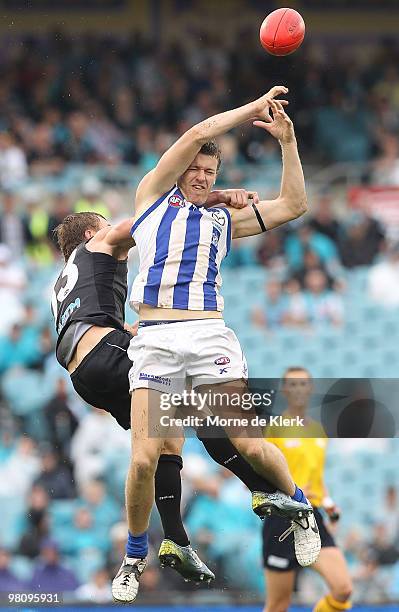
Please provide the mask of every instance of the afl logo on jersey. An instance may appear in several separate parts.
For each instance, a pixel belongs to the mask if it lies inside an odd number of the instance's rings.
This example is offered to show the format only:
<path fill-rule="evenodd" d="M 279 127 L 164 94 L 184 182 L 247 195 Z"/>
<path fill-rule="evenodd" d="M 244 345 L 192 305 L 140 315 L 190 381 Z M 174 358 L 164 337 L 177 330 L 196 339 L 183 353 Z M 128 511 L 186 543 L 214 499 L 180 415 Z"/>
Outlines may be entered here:
<path fill-rule="evenodd" d="M 230 358 L 226 356 L 223 356 L 218 358 L 213 362 L 217 365 L 225 365 L 229 363 L 230 363 Z"/>
<path fill-rule="evenodd" d="M 169 205 L 173 206 L 174 207 L 184 207 L 184 201 L 180 196 L 176 195 L 172 195 L 169 199 Z"/>

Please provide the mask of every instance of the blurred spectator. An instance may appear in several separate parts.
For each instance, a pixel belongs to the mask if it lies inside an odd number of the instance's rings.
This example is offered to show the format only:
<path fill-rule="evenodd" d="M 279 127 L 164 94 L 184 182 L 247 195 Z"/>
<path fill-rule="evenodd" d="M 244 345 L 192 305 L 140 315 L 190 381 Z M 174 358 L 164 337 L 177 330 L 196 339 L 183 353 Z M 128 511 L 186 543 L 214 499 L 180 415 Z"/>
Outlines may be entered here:
<path fill-rule="evenodd" d="M 15 258 L 23 255 L 23 254 L 28 237 L 26 222 L 23 216 L 16 211 L 16 197 L 14 193 L 10 191 L 4 191 L 2 195 L 2 211 L 0 215 L 0 243 L 2 243 L 8 247 Z"/>
<path fill-rule="evenodd" d="M 239 151 L 237 138 L 232 133 L 227 133 L 218 139 L 218 143 L 221 149 L 222 163 L 219 175 L 218 176 L 218 181 L 222 185 L 230 186 L 241 185 L 245 179 L 243 168 L 243 160 Z"/>
<path fill-rule="evenodd" d="M 53 356 L 54 346 L 54 342 L 53 338 L 52 331 L 49 326 L 46 326 L 41 329 L 40 333 L 39 342 L 39 356 L 36 362 L 35 361 L 35 366 L 40 368 L 44 366 L 46 359 Z"/>
<path fill-rule="evenodd" d="M 322 263 L 319 255 L 315 251 L 310 248 L 306 248 L 303 255 L 303 264 L 301 268 L 293 275 L 299 282 L 301 287 L 304 288 L 305 284 L 305 278 L 308 272 L 315 269 L 323 271 L 327 279 L 327 284 L 330 289 L 333 285 L 333 280 L 327 272 Z"/>
<path fill-rule="evenodd" d="M 50 264 L 54 258 L 54 249 L 52 241 L 52 230 L 55 226 L 55 222 L 52 218 L 51 214 L 47 211 L 44 205 L 44 194 L 41 188 L 37 186 L 31 186 L 24 191 L 24 200 L 27 212 L 28 242 L 27 251 L 31 258 L 44 265 Z"/>
<path fill-rule="evenodd" d="M 384 231 L 378 222 L 359 211 L 355 211 L 347 220 L 345 226 L 345 232 L 341 240 L 339 247 L 342 262 L 345 267 L 350 268 L 357 266 L 371 265 L 382 248 L 384 240 Z"/>
<path fill-rule="evenodd" d="M 312 217 L 309 222 L 310 227 L 312 227 L 315 232 L 326 235 L 329 238 L 336 244 L 338 243 L 340 232 L 340 224 L 334 215 L 331 196 L 326 195 L 322 195 L 318 201 L 316 209 L 312 211 Z"/>
<path fill-rule="evenodd" d="M 198 490 L 198 494 L 194 499 L 189 511 L 186 521 L 191 536 L 200 549 L 204 557 L 213 564 L 218 564 L 220 574 L 230 576 L 230 582 L 234 573 L 235 589 L 249 588 L 252 592 L 262 590 L 262 574 L 260 564 L 260 550 L 255 539 L 257 524 L 253 516 L 248 510 L 250 506 L 250 496 L 244 485 L 228 472 L 220 469 L 217 474 L 202 481 L 196 481 L 195 485 Z M 245 549 L 237 545 L 238 541 L 246 541 Z M 239 562 L 241 569 L 239 577 L 235 569 Z M 259 571 L 245 570 L 250 567 L 259 569 Z M 222 531 L 215 526 L 223 524 Z M 228 513 L 227 508 L 234 511 Z"/>
<path fill-rule="evenodd" d="M 60 173 L 64 167 L 65 161 L 63 158 L 63 152 L 60 146 L 54 141 L 51 126 L 45 123 L 40 123 L 35 126 L 30 135 L 29 142 L 28 162 L 30 167 L 30 171 L 33 176 L 54 175 Z"/>
<path fill-rule="evenodd" d="M 59 248 L 54 233 L 55 228 L 61 223 L 66 216 L 72 212 L 72 209 L 70 199 L 67 193 L 60 192 L 55 195 L 52 204 L 52 213 L 51 218 L 49 224 L 49 236 L 52 240 L 57 249 Z"/>
<path fill-rule="evenodd" d="M 22 318 L 23 312 L 21 304 L 21 294 L 26 282 L 26 276 L 18 260 L 12 258 L 12 254 L 10 250 L 7 246 L 0 244 L 0 335 L 6 333 L 8 329 Z"/>
<path fill-rule="evenodd" d="M 34 332 L 37 339 L 37 344 L 35 345 L 35 349 L 31 355 L 30 368 L 43 371 L 47 359 L 53 357 L 54 351 L 54 343 L 52 331 L 49 326 L 46 326 L 41 329 L 35 328 L 29 331 Z"/>
<path fill-rule="evenodd" d="M 371 267 L 368 276 L 368 290 L 370 298 L 375 302 L 384 306 L 393 308 L 399 305 L 399 242 L 388 245 L 385 259 Z"/>
<path fill-rule="evenodd" d="M 126 536 L 128 529 L 127 523 L 123 522 L 119 522 L 112 526 L 109 531 L 110 547 L 107 553 L 107 565 L 110 575 L 116 575 L 120 567 L 121 561 L 126 552 Z"/>
<path fill-rule="evenodd" d="M 91 141 L 89 130 L 90 123 L 86 114 L 81 111 L 74 111 L 67 117 L 67 124 L 68 136 L 64 145 L 65 156 L 69 161 L 80 162 L 92 162 L 96 160 L 94 145 Z"/>
<path fill-rule="evenodd" d="M 68 456 L 70 447 L 71 438 L 76 430 L 79 421 L 73 410 L 73 403 L 68 400 L 67 385 L 64 378 L 57 378 L 55 395 L 53 397 L 43 409 L 47 421 L 52 447 L 62 456 Z"/>
<path fill-rule="evenodd" d="M 144 593 L 152 594 L 152 597 L 157 597 L 159 593 L 165 592 L 166 589 L 190 591 L 189 585 L 182 584 L 176 572 L 163 572 L 160 568 L 155 548 L 150 545 L 147 561 L 148 564 L 146 570 L 143 574 L 143 582 L 140 581 L 140 588 L 142 588 Z M 144 579 L 144 574 L 147 573 L 147 568 L 149 569 L 148 575 Z"/>
<path fill-rule="evenodd" d="M 288 279 L 285 284 L 286 308 L 283 318 L 283 324 L 287 326 L 303 328 L 309 325 L 309 314 L 306 299 L 304 293 L 302 292 L 300 284 L 296 278 Z"/>
<path fill-rule="evenodd" d="M 255 308 L 252 314 L 252 320 L 255 325 L 259 327 L 265 327 L 271 330 L 278 328 L 282 323 L 286 314 L 287 306 L 285 297 L 282 291 L 282 285 L 277 279 L 272 279 L 267 282 L 265 289 L 265 299 L 264 306 Z"/>
<path fill-rule="evenodd" d="M 384 503 L 379 514 L 379 521 L 384 525 L 387 532 L 387 538 L 399 548 L 399 511 L 398 490 L 393 486 L 388 486 L 385 493 L 384 499 Z"/>
<path fill-rule="evenodd" d="M 78 588 L 79 583 L 74 573 L 60 563 L 58 544 L 51 539 L 47 539 L 42 544 L 40 558 L 36 563 L 31 581 L 29 587 L 32 592 L 43 592 L 47 593 L 62 592 L 73 592 Z"/>
<path fill-rule="evenodd" d="M 316 147 L 327 160 L 335 162 L 364 162 L 371 158 L 372 152 L 372 134 L 371 129 L 372 123 L 370 110 L 365 106 L 360 107 L 346 96 L 342 87 L 333 87 L 327 103 L 316 109 L 314 123 Z"/>
<path fill-rule="evenodd" d="M 81 497 L 81 501 L 82 507 L 86 508 L 91 514 L 93 518 L 95 527 L 103 531 L 107 531 L 120 517 L 120 508 L 114 500 L 107 496 L 105 486 L 103 482 L 99 480 L 93 480 L 84 485 Z"/>
<path fill-rule="evenodd" d="M 80 421 L 79 426 L 72 439 L 71 446 L 71 458 L 73 459 L 75 467 L 75 478 L 80 488 L 87 482 L 104 475 L 109 458 L 117 452 L 124 449 L 130 453 L 130 434 L 122 429 L 113 418 L 106 411 L 99 409 L 94 409 Z"/>
<path fill-rule="evenodd" d="M 315 324 L 326 323 L 332 324 L 338 326 L 343 323 L 343 306 L 341 297 L 327 288 L 327 278 L 324 272 L 320 269 L 315 269 L 308 272 L 305 277 L 305 294 L 308 311 L 308 315 L 311 322 Z"/>
<path fill-rule="evenodd" d="M 283 239 L 285 233 L 283 229 L 276 229 L 271 232 L 267 232 L 261 236 L 257 253 L 258 262 L 269 269 L 277 271 L 285 268 L 285 264 L 283 248 Z"/>
<path fill-rule="evenodd" d="M 396 135 L 390 134 L 383 134 L 380 139 L 381 153 L 379 157 L 375 160 L 372 175 L 372 183 L 376 185 L 387 186 L 399 186 L 399 140 Z"/>
<path fill-rule="evenodd" d="M 355 594 L 357 593 L 361 593 L 361 601 L 376 602 L 384 602 L 387 600 L 388 586 L 388 581 L 378 570 L 378 563 L 367 550 L 363 549 L 360 554 L 360 566 L 353 572 L 352 576 Z"/>
<path fill-rule="evenodd" d="M 26 590 L 27 586 L 20 580 L 15 575 L 10 568 L 10 563 L 11 559 L 10 552 L 4 549 L 5 548 L 0 548 L 0 593 L 9 592 L 20 592 Z"/>
<path fill-rule="evenodd" d="M 0 495 L 9 496 L 18 496 L 25 497 L 40 469 L 40 462 L 37 453 L 36 446 L 32 439 L 26 436 L 21 436 L 4 462 L 0 463 Z"/>
<path fill-rule="evenodd" d="M 34 483 L 41 486 L 48 492 L 52 499 L 70 499 L 76 497 L 76 492 L 70 469 L 66 462 L 61 463 L 58 454 L 53 451 L 47 450 L 42 454 L 41 463 L 41 472 Z"/>
<path fill-rule="evenodd" d="M 363 535 L 358 528 L 351 527 L 346 534 L 342 545 L 347 563 L 351 572 L 358 567 L 361 555 L 365 547 L 365 544 Z"/>
<path fill-rule="evenodd" d="M 102 532 L 95 528 L 91 512 L 86 507 L 81 507 L 76 510 L 73 521 L 73 538 L 63 543 L 63 550 L 73 556 L 84 556 L 88 551 L 103 548 L 104 552 L 107 547 L 108 541 L 106 532 Z"/>
<path fill-rule="evenodd" d="M 159 158 L 154 144 L 155 138 L 155 131 L 150 125 L 143 123 L 137 127 L 136 138 L 136 145 L 139 152 L 135 151 L 134 156 L 139 159 L 140 168 L 143 174 L 143 175 L 151 170 L 156 164 Z"/>
<path fill-rule="evenodd" d="M 13 135 L 9 132 L 0 132 L 0 187 L 7 189 L 12 189 L 21 185 L 27 177 L 27 163 L 25 153 L 22 147 L 18 146 Z"/>
<path fill-rule="evenodd" d="M 11 455 L 14 451 L 15 447 L 15 424 L 14 419 L 10 418 L 8 424 L 4 418 L 0 432 L 0 465 L 4 463 Z"/>
<path fill-rule="evenodd" d="M 84 584 L 77 589 L 76 594 L 77 599 L 80 601 L 94 602 L 99 604 L 104 603 L 109 603 L 112 599 L 110 580 L 110 576 L 105 568 L 101 568 L 94 573 L 88 583 Z"/>
<path fill-rule="evenodd" d="M 372 558 L 376 561 L 378 565 L 394 565 L 399 559 L 399 550 L 397 544 L 390 539 L 389 533 L 386 527 L 383 523 L 377 523 L 373 529 L 373 536 L 370 545 L 370 551 Z"/>
<path fill-rule="evenodd" d="M 399 113 L 399 73 L 395 63 L 390 63 L 384 66 L 381 76 L 374 87 L 374 93 L 381 98 L 388 99 L 393 108 Z"/>
<path fill-rule="evenodd" d="M 84 180 L 81 187 L 82 196 L 75 204 L 73 208 L 75 213 L 82 212 L 94 212 L 103 216 L 108 219 L 110 216 L 110 212 L 106 205 L 102 200 L 100 196 L 102 187 L 100 181 L 94 176 L 87 176 Z"/>
<path fill-rule="evenodd" d="M 14 366 L 26 366 L 33 365 L 36 361 L 39 355 L 38 348 L 38 333 L 37 328 L 15 324 L 7 335 L 0 338 L 0 373 Z"/>
<path fill-rule="evenodd" d="M 252 266 L 256 264 L 256 246 L 258 242 L 258 236 L 242 238 L 232 241 L 229 255 L 223 263 L 223 267 L 234 268 L 239 267 Z"/>
<path fill-rule="evenodd" d="M 170 582 L 167 583 L 165 579 L 162 582 L 161 578 L 162 578 L 159 566 L 154 563 L 148 566 L 148 573 L 146 567 L 145 577 L 143 576 L 143 581 L 140 580 L 140 585 L 143 591 L 149 593 L 158 593 L 164 589 L 169 586 Z"/>
<path fill-rule="evenodd" d="M 286 240 L 285 245 L 285 252 L 289 266 L 293 270 L 298 270 L 304 265 L 304 257 L 306 250 L 310 250 L 316 253 L 323 265 L 331 265 L 338 260 L 338 251 L 333 241 L 326 235 L 315 231 L 311 226 L 303 224 L 295 232 L 290 234 Z"/>
<path fill-rule="evenodd" d="M 27 512 L 25 522 L 26 523 L 25 530 L 21 538 L 18 549 L 19 553 L 30 558 L 35 558 L 39 555 L 42 543 L 49 535 L 49 519 L 48 515 L 49 499 L 48 494 L 42 486 L 38 485 L 34 485 L 30 493 L 27 504 Z"/>

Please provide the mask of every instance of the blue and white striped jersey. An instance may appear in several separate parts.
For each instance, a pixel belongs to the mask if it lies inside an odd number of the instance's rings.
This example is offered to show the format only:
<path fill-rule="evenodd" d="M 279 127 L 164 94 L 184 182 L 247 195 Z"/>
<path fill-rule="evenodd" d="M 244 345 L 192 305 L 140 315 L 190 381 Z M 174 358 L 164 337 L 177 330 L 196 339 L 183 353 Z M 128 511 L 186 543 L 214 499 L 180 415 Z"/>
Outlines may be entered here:
<path fill-rule="evenodd" d="M 146 304 L 157 307 L 196 310 L 223 311 L 223 299 L 219 292 L 222 282 L 220 271 L 221 262 L 229 251 L 231 239 L 231 219 L 228 210 L 224 208 L 208 208 L 198 207 L 186 200 L 176 185 L 152 205 L 134 222 L 131 232 L 139 251 L 140 269 L 131 289 L 130 304 L 137 312 L 140 304 Z"/>

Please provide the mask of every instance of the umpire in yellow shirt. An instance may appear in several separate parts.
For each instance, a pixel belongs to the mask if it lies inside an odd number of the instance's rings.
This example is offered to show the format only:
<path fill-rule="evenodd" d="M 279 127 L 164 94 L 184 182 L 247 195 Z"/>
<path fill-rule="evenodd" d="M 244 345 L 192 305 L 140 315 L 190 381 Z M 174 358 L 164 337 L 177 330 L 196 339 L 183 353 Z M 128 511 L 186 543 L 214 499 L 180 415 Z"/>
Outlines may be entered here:
<path fill-rule="evenodd" d="M 319 557 L 312 567 L 323 577 L 329 589 L 329 594 L 321 599 L 314 608 L 312 612 L 334 612 L 351 609 L 350 597 L 352 590 L 352 584 L 345 559 L 327 528 L 319 509 L 323 508 L 332 520 L 338 516 L 338 509 L 328 495 L 324 482 L 324 469 L 327 440 L 323 429 L 320 424 L 306 416 L 313 385 L 309 371 L 301 367 L 291 367 L 284 372 L 282 391 L 288 405 L 283 417 L 298 417 L 304 419 L 304 427 L 283 427 L 269 426 L 265 433 L 267 440 L 275 444 L 285 456 L 293 479 L 303 490 L 313 506 L 320 534 L 322 547 Z M 288 612 L 295 583 L 296 573 L 299 567 L 295 557 L 293 538 L 292 534 L 281 543 L 278 538 L 284 529 L 289 527 L 289 521 L 276 516 L 265 519 L 263 530 L 263 552 L 267 593 L 264 612 Z M 305 433 L 306 437 L 295 437 Z"/>

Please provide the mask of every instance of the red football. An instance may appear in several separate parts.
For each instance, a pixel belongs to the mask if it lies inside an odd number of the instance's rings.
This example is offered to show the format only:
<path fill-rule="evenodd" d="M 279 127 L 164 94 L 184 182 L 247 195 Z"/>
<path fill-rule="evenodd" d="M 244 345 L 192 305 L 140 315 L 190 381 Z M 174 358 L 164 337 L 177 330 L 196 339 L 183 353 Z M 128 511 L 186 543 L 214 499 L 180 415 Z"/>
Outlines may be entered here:
<path fill-rule="evenodd" d="M 293 52 L 299 47 L 303 40 L 305 35 L 305 24 L 301 15 L 293 9 L 289 8 L 281 8 L 274 11 L 267 16 L 263 22 L 260 29 L 260 41 L 265 50 L 274 55 L 279 56 L 284 56 Z"/>

